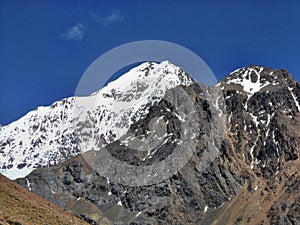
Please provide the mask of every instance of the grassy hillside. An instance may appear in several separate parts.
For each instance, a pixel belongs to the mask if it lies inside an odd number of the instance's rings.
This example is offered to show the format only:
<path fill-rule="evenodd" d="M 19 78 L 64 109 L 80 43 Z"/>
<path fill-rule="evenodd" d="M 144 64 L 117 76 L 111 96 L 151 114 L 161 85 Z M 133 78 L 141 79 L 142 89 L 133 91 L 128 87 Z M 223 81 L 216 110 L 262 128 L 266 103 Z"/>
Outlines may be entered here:
<path fill-rule="evenodd" d="M 35 224 L 44 225 L 50 225 L 54 224 L 67 225 L 77 225 L 75 224 L 81 225 L 88 224 L 88 223 L 69 213 L 40 197 L 29 191 L 12 181 L 8 179 L 0 174 L 0 225 L 37 225 Z"/>

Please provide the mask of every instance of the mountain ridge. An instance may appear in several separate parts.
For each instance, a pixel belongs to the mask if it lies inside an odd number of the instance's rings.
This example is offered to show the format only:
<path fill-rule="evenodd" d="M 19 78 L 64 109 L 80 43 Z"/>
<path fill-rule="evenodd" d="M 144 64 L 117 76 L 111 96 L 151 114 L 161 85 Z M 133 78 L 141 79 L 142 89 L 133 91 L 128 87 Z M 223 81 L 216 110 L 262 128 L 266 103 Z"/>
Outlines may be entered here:
<path fill-rule="evenodd" d="M 101 151 L 84 153 L 52 167 L 37 169 L 25 178 L 18 180 L 25 188 L 29 180 L 31 190 L 60 206 L 66 208 L 96 224 L 99 223 L 92 212 L 86 210 L 83 215 L 78 209 L 81 205 L 93 204 L 110 223 L 133 224 L 232 224 L 264 224 L 275 224 L 282 225 L 299 223 L 300 219 L 298 215 L 300 194 L 299 189 L 300 180 L 299 175 L 300 138 L 299 129 L 300 122 L 299 107 L 300 87 L 298 82 L 292 79 L 286 71 L 257 68 L 256 72 L 250 69 L 236 71 L 233 78 L 227 82 L 221 82 L 216 88 L 222 90 L 223 99 L 217 98 L 211 102 L 207 101 L 216 91 L 212 88 L 206 88 L 197 83 L 184 87 L 195 106 L 199 120 L 199 131 L 196 136 L 197 143 L 196 150 L 186 164 L 169 178 L 147 185 L 133 186 L 105 177 L 90 164 L 84 154 L 89 155 L 97 161 Z M 135 166 L 164 160 L 167 154 L 172 154 L 182 138 L 181 118 L 173 114 L 164 98 L 150 106 L 147 117 L 141 117 L 130 126 L 125 140 L 130 141 L 130 137 L 146 137 L 154 117 L 158 123 L 156 127 L 159 132 L 162 126 L 166 126 L 166 133 L 157 132 L 159 138 L 171 137 L 150 151 L 150 157 L 143 162 L 144 156 L 141 152 L 132 151 L 130 145 L 123 145 L 124 139 L 118 139 L 108 144 L 106 148 L 110 154 L 119 160 Z M 220 143 L 213 143 L 218 150 L 214 158 L 204 168 L 200 166 L 203 162 L 205 150 L 209 147 L 210 139 L 206 139 L 214 128 L 210 123 L 213 114 L 219 115 L 220 111 L 226 122 L 226 129 Z M 271 72 L 280 78 L 275 83 L 264 78 Z M 241 85 L 244 79 L 254 84 L 254 91 Z M 171 95 L 177 96 L 181 87 L 168 90 Z M 70 203 L 77 201 L 77 207 Z"/>
<path fill-rule="evenodd" d="M 114 140 L 118 135 L 122 135 L 133 121 L 146 114 L 150 105 L 160 100 L 163 96 L 165 91 L 180 84 L 186 85 L 193 82 L 191 78 L 180 68 L 166 61 L 159 64 L 155 63 L 144 63 L 132 69 L 116 80 L 111 82 L 102 89 L 86 97 L 72 97 L 63 99 L 54 103 L 50 106 L 44 107 L 39 107 L 35 110 L 28 113 L 23 117 L 9 125 L 2 127 L 0 131 L 0 153 L 3 159 L 0 163 L 0 169 L 2 169 L 2 173 L 13 179 L 27 175 L 32 169 L 45 166 L 51 166 L 78 154 L 87 149 L 95 147 L 100 143 L 105 144 Z M 78 139 L 74 133 L 79 129 L 82 129 L 81 123 L 86 123 L 85 131 L 80 131 L 83 135 L 86 130 L 86 136 L 81 138 L 89 138 L 91 141 L 84 141 L 92 146 L 79 146 Z M 95 138 L 91 139 L 89 134 L 93 128 L 87 126 L 91 125 L 92 121 L 96 121 L 103 130 L 94 134 Z M 150 72 L 151 76 L 147 76 Z M 90 117 L 92 113 L 93 118 Z"/>
<path fill-rule="evenodd" d="M 74 122 L 73 118 L 75 113 L 82 113 L 78 110 L 74 110 L 74 105 L 81 106 L 81 102 L 72 97 L 58 101 L 47 107 L 39 107 L 35 110 L 28 113 L 23 117 L 9 125 L 1 127 L 0 152 L 4 161 L 0 162 L 0 170 L 11 178 L 18 178 L 26 175 L 34 168 L 54 165 L 66 159 L 81 153 L 83 148 L 89 149 L 89 146 L 78 146 L 78 141 L 74 134 Z M 300 111 L 299 98 L 300 93 L 294 93 L 293 86 L 299 85 L 286 70 L 276 70 L 259 66 L 251 66 L 237 69 L 221 80 L 216 86 L 223 84 L 230 85 L 240 85 L 244 90 L 248 97 L 245 104 L 245 110 L 248 106 L 248 99 L 262 88 L 272 88 L 277 87 L 282 88 L 283 85 L 287 85 L 299 112 Z M 183 84 L 194 82 L 183 70 L 167 61 L 165 61 L 160 64 L 152 63 L 144 63 L 132 69 L 115 81 L 110 83 L 100 91 L 94 93 L 90 96 L 97 97 L 97 93 L 102 92 L 107 98 L 100 98 L 99 105 L 101 105 L 101 101 L 106 101 L 106 104 L 110 104 L 117 105 L 112 102 L 117 100 L 115 98 L 119 93 L 112 93 L 110 85 L 115 82 L 119 82 L 121 87 L 124 82 L 130 83 L 130 79 L 134 82 L 134 74 L 138 76 L 146 76 L 149 71 L 157 70 L 164 74 L 164 70 L 168 73 L 173 70 L 175 74 L 180 73 L 189 78 L 186 80 L 182 80 Z M 107 143 L 115 139 L 116 133 L 124 133 L 129 126 L 123 126 L 123 132 L 118 128 L 114 128 L 113 123 L 119 123 L 124 119 L 116 117 L 117 120 L 109 122 L 110 125 L 107 124 L 111 112 L 115 112 L 116 107 L 112 107 L 109 112 L 102 111 L 102 116 L 108 118 L 99 125 L 102 129 L 109 127 L 110 129 L 94 135 L 102 136 L 101 141 Z M 134 95 L 129 86 L 127 97 L 122 97 L 125 99 Z M 78 120 L 77 123 L 84 122 L 88 116 L 86 112 L 83 112 L 84 117 L 82 121 Z M 23 150 L 23 155 L 20 151 L 17 155 L 13 152 L 18 148 Z M 263 78 L 265 83 L 260 86 L 260 78 Z M 143 92 L 145 87 L 141 81 L 140 87 Z M 20 143 L 14 143 L 16 136 Z M 162 88 L 160 87 L 155 87 L 154 92 Z M 136 108 L 140 110 L 143 105 L 138 105 Z M 10 171 L 14 170 L 10 176 L 6 173 Z M 147 113 L 146 107 L 141 114 Z M 90 108 L 96 108 L 88 102 Z M 92 97 L 92 103 L 95 104 L 95 99 Z M 138 71 L 146 73 L 138 75 Z M 261 71 L 262 77 L 257 78 Z M 254 84 L 251 79 L 257 79 Z M 157 95 L 160 99 L 163 93 Z M 92 143 L 92 146 L 97 146 L 97 143 Z M 7 134 L 5 130 L 11 128 Z M 36 137 L 36 130 L 40 131 Z M 46 143 L 47 138 L 51 141 Z M 164 76 L 169 76 L 166 72 Z M 107 101 L 111 97 L 111 102 Z M 45 134 L 50 134 L 50 136 L 45 136 Z M 18 159 L 19 162 L 13 162 Z M 139 101 L 135 101 L 132 105 Z M 23 122 L 24 118 L 28 118 Z M 134 93 L 135 97 L 138 94 Z M 11 156 L 8 155 L 11 151 Z M 89 109 L 91 111 L 96 109 Z M 255 83 L 256 86 L 252 87 Z M 115 129 L 114 133 L 111 132 Z M 120 112 L 119 114 L 125 114 Z"/>

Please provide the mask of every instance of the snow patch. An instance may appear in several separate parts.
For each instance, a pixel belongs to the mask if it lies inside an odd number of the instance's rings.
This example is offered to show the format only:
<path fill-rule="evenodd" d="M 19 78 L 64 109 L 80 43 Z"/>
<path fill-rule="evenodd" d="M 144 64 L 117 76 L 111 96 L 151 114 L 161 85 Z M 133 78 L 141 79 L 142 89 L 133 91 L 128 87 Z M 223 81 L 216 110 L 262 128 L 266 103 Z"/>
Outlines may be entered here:
<path fill-rule="evenodd" d="M 141 216 L 142 211 L 141 211 L 137 213 L 135 217 L 136 219 L 140 214 Z"/>
<path fill-rule="evenodd" d="M 28 190 L 32 191 L 31 186 L 31 184 L 29 180 L 27 179 L 29 178 L 26 178 L 26 182 L 27 184 Z"/>
<path fill-rule="evenodd" d="M 207 206 L 205 206 L 204 209 L 204 213 L 207 212 L 207 211 L 209 207 Z"/>
<path fill-rule="evenodd" d="M 292 96 L 297 108 L 298 112 L 300 112 L 300 107 L 299 102 L 298 102 L 296 97 L 293 92 L 293 88 L 289 87 L 288 86 L 289 91 L 290 91 Z"/>

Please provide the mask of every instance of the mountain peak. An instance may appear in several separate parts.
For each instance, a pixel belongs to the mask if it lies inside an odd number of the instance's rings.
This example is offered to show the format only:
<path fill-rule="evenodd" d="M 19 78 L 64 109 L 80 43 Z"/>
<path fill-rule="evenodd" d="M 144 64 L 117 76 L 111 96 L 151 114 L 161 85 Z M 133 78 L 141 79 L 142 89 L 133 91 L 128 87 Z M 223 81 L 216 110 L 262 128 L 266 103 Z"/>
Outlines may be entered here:
<path fill-rule="evenodd" d="M 107 89 L 109 89 L 115 86 L 120 86 L 124 87 L 124 84 L 127 85 L 133 82 L 150 80 L 154 81 L 156 80 L 160 82 L 164 79 L 172 80 L 176 81 L 178 77 L 180 82 L 184 85 L 188 85 L 192 83 L 193 79 L 181 68 L 173 64 L 170 61 L 166 60 L 159 63 L 155 62 L 145 62 L 133 68 L 126 73 L 121 76 L 116 80 L 109 83 Z"/>
<path fill-rule="evenodd" d="M 103 88 L 89 96 L 81 97 L 70 97 L 54 103 L 50 106 L 44 107 L 39 107 L 35 110 L 28 113 L 17 121 L 5 126 L 0 129 L 0 153 L 1 157 L 0 168 L 0 172 L 12 179 L 25 176 L 35 168 L 40 167 L 51 166 L 83 152 L 93 149 L 97 146 L 102 146 L 110 143 L 124 135 L 131 125 L 138 120 L 146 116 L 149 112 L 150 107 L 161 100 L 164 96 L 166 91 L 181 85 L 188 86 L 194 82 L 192 78 L 180 68 L 168 61 L 164 61 L 160 63 L 150 62 L 146 62 L 132 69 L 115 80 L 109 83 Z M 86 141 L 79 144 L 76 140 L 75 133 L 80 128 L 86 136 Z"/>
<path fill-rule="evenodd" d="M 288 71 L 284 69 L 279 70 L 265 67 L 261 66 L 253 65 L 252 66 L 244 67 L 237 69 L 231 73 L 225 78 L 220 82 L 230 85 L 237 85 L 241 86 L 244 92 L 251 96 L 256 93 L 267 87 L 271 88 L 280 85 L 286 84 L 288 87 L 291 82 L 292 78 Z"/>

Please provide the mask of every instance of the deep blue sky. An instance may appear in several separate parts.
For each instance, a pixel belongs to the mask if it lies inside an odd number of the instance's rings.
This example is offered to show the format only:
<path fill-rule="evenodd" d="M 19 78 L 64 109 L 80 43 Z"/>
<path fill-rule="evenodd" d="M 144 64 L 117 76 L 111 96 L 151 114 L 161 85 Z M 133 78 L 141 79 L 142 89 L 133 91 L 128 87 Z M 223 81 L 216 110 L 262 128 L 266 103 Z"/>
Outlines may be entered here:
<path fill-rule="evenodd" d="M 209 66 L 219 80 L 238 67 L 256 64 L 278 68 L 287 68 L 299 82 L 300 78 L 300 1 L 261 1 L 208 1 L 128 1 L 124 0 L 116 1 L 58 1 L 28 1 L 0 0 L 0 124 L 8 124 L 40 105 L 48 105 L 57 100 L 73 95 L 79 79 L 87 68 L 98 56 L 119 45 L 138 40 L 158 39 L 177 43 L 186 47 L 198 54 Z"/>

